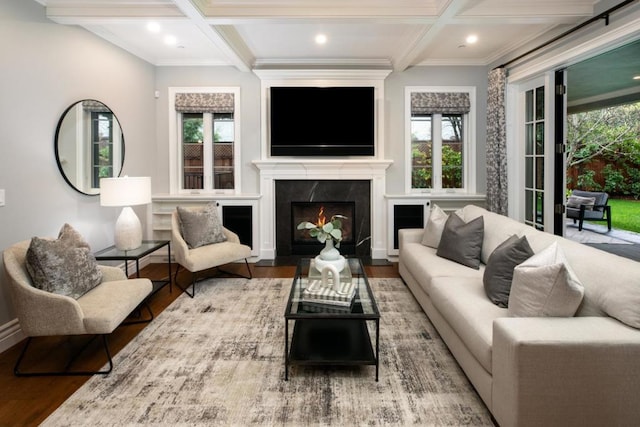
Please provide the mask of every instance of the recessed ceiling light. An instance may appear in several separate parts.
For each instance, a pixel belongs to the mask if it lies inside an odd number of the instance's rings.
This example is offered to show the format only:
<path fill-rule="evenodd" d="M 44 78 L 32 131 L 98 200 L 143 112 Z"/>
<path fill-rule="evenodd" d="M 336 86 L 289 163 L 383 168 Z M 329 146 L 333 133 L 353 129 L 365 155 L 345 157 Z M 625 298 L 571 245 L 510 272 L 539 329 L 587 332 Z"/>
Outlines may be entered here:
<path fill-rule="evenodd" d="M 465 40 L 468 44 L 473 44 L 477 42 L 478 40 L 478 36 L 474 34 L 467 36 Z"/>
<path fill-rule="evenodd" d="M 326 43 L 327 41 L 327 36 L 324 34 L 318 34 L 317 36 L 316 34 L 315 41 L 316 43 L 321 45 Z"/>
<path fill-rule="evenodd" d="M 155 22 L 149 22 L 147 25 L 147 30 L 153 33 L 159 33 L 161 28 L 159 23 Z"/>
<path fill-rule="evenodd" d="M 170 46 L 175 46 L 177 43 L 177 39 L 175 36 L 171 35 L 168 35 L 164 37 L 164 43 Z"/>
<path fill-rule="evenodd" d="M 640 75 L 637 75 L 632 78 L 635 80 L 640 80 Z"/>

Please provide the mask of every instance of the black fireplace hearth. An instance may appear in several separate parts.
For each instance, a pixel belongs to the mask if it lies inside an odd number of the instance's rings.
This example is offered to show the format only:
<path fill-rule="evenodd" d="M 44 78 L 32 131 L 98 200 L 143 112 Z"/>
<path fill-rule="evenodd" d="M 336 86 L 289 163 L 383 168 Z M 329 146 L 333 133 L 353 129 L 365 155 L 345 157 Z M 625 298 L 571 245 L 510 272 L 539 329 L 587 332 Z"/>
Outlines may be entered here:
<path fill-rule="evenodd" d="M 365 257 L 371 257 L 371 241 L 370 181 L 366 180 L 275 180 L 276 221 L 276 253 L 278 257 L 317 255 L 324 246 L 314 238 L 309 238 L 308 233 L 297 230 L 297 224 L 303 221 L 317 223 L 320 208 L 324 208 L 325 221 L 329 221 L 332 215 L 339 214 L 349 217 L 343 223 L 343 240 L 340 246 L 340 251 L 343 255 Z"/>

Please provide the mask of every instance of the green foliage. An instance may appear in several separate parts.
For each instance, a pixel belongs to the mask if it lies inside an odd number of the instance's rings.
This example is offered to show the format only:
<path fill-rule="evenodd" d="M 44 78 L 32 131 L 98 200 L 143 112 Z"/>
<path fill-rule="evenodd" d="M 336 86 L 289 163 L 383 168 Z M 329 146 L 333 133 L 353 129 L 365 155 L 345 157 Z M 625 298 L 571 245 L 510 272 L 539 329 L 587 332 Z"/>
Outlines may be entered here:
<path fill-rule="evenodd" d="M 577 188 L 586 190 L 591 191 L 601 191 L 601 185 L 594 181 L 595 171 L 591 170 L 587 170 L 577 177 Z"/>
<path fill-rule="evenodd" d="M 413 146 L 412 151 L 412 160 L 413 164 L 412 173 L 412 188 L 432 188 L 432 171 L 430 155 L 421 150 L 417 146 Z"/>
<path fill-rule="evenodd" d="M 442 164 L 443 184 L 443 188 L 462 188 L 462 153 L 455 150 L 448 145 L 443 145 L 442 150 Z"/>
<path fill-rule="evenodd" d="M 603 169 L 603 173 L 605 181 L 604 190 L 605 191 L 611 194 L 624 194 L 626 191 L 625 177 L 619 170 L 614 168 L 611 164 L 607 164 Z"/>
<path fill-rule="evenodd" d="M 340 215 L 334 215 L 329 222 L 322 224 L 316 224 L 306 221 L 302 222 L 297 225 L 298 230 L 309 230 L 309 236 L 316 238 L 321 243 L 325 243 L 327 239 L 333 239 L 336 248 L 339 248 L 342 237 L 342 223 L 341 219 L 346 219 L 347 217 Z"/>
<path fill-rule="evenodd" d="M 203 132 L 203 124 L 201 118 L 187 118 L 183 120 L 183 137 L 185 143 L 196 143 L 204 141 Z"/>
<path fill-rule="evenodd" d="M 567 167 L 576 168 L 581 172 L 576 183 L 579 189 L 604 190 L 612 194 L 640 196 L 640 185 L 638 181 L 640 165 L 640 103 L 636 103 L 569 115 L 567 125 Z M 608 163 L 602 170 L 602 179 L 599 185 L 593 172 L 588 170 L 591 160 L 596 158 Z"/>

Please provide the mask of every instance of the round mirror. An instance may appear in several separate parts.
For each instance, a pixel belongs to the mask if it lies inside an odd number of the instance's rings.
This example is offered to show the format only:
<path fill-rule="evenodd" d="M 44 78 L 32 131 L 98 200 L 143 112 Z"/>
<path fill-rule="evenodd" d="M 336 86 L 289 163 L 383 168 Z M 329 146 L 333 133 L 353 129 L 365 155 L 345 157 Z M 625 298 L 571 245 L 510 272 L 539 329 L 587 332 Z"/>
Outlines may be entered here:
<path fill-rule="evenodd" d="M 67 183 L 78 192 L 88 195 L 98 195 L 100 191 L 99 186 L 100 178 L 115 177 L 119 176 L 124 162 L 125 147 L 124 138 L 120 125 L 114 113 L 102 102 L 94 100 L 83 100 L 70 105 L 62 115 L 57 127 L 55 137 L 55 154 L 58 167 Z"/>

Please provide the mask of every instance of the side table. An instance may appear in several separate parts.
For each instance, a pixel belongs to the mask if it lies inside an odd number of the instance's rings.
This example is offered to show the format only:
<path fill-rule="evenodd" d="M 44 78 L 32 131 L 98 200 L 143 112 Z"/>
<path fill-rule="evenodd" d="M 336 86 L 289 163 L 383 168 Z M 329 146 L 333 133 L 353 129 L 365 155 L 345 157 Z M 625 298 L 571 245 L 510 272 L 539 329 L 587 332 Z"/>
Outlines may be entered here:
<path fill-rule="evenodd" d="M 126 251 L 120 250 L 113 246 L 100 250 L 94 254 L 97 261 L 125 261 L 125 273 L 129 278 L 128 265 L 128 261 L 134 260 L 136 265 L 136 277 L 140 278 L 139 260 L 163 247 L 167 246 L 168 250 L 168 280 L 152 280 L 153 288 L 152 294 L 156 292 L 167 284 L 170 286 L 170 293 L 172 289 L 171 272 L 172 274 L 170 240 L 144 240 L 139 248 Z"/>

